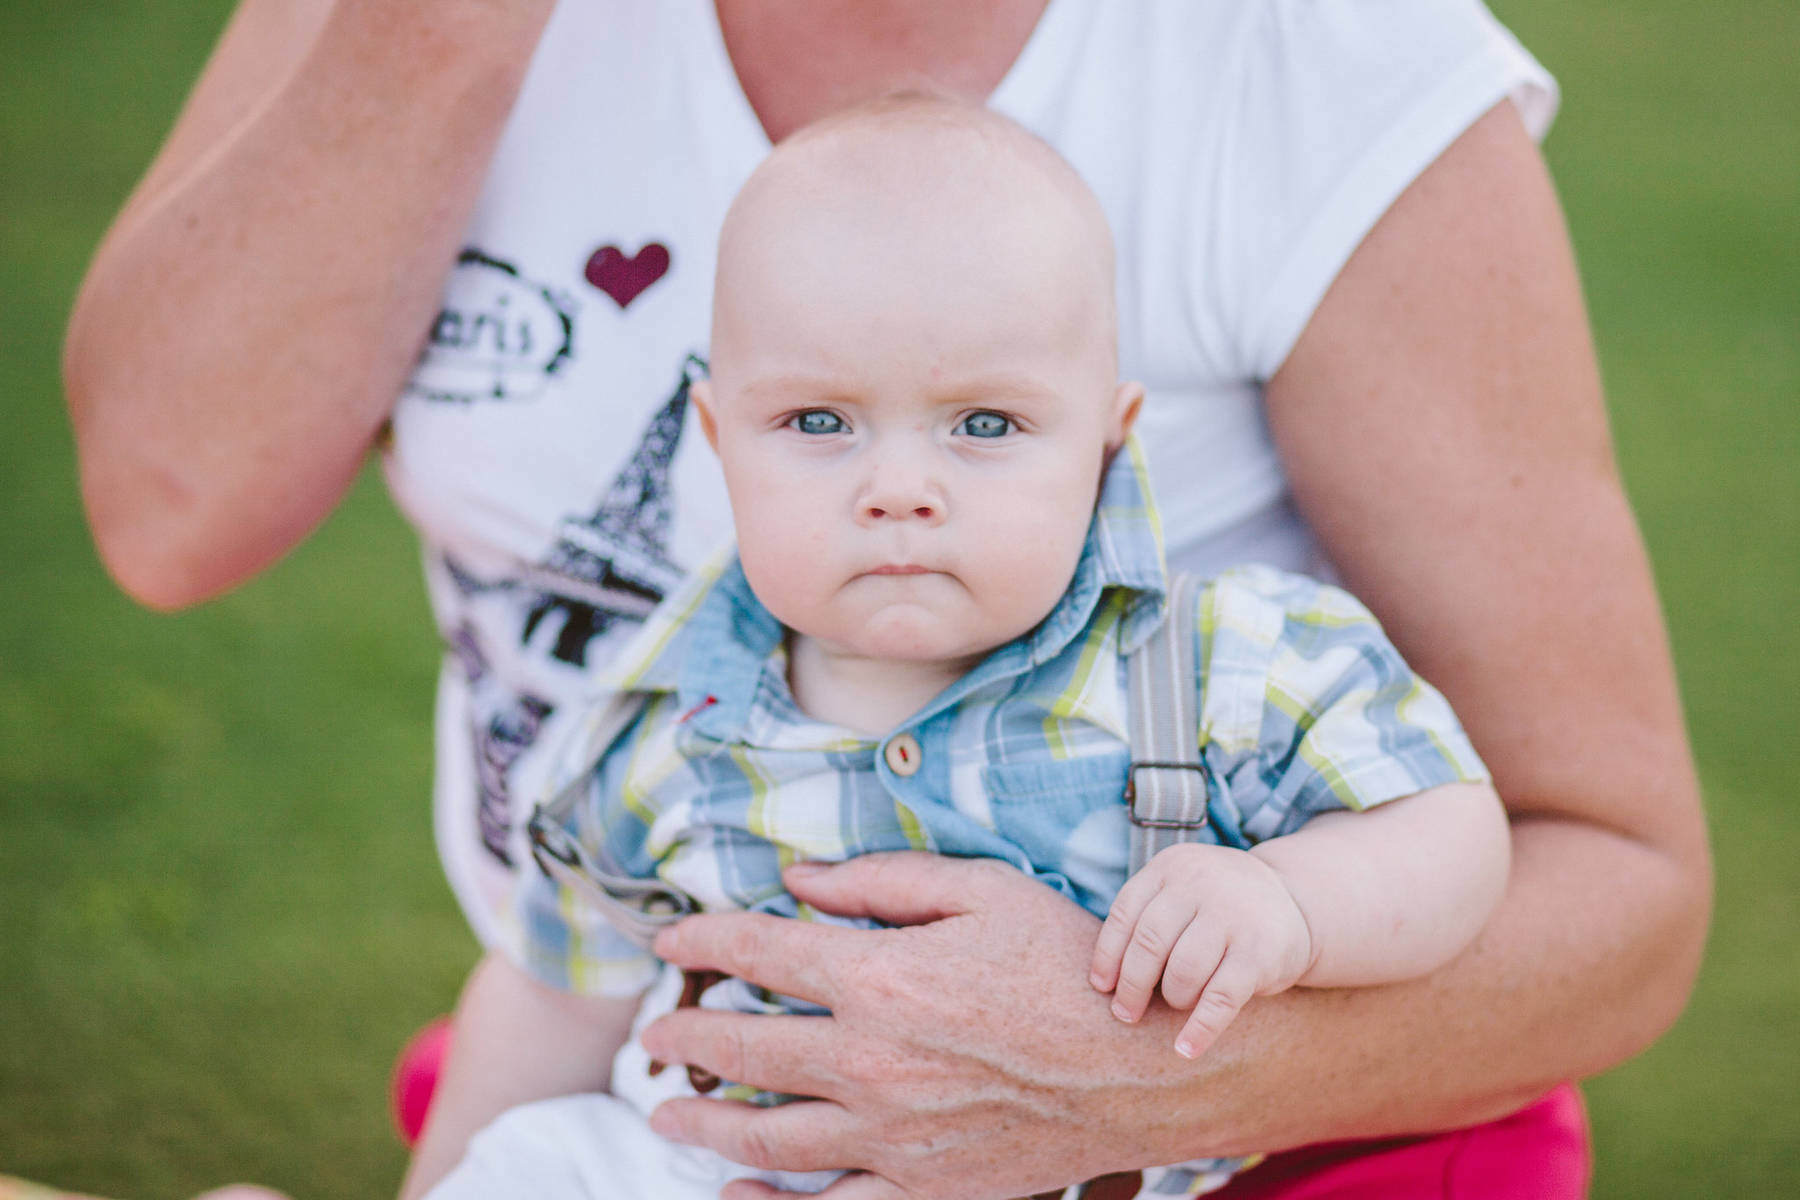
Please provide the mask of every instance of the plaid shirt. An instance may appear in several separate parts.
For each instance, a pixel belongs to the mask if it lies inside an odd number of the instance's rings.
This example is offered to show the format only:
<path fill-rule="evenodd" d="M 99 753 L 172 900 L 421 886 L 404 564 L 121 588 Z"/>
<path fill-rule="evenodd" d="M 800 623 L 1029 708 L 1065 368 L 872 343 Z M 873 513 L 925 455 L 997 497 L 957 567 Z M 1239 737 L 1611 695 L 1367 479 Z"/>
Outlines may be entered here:
<path fill-rule="evenodd" d="M 645 696 L 641 713 L 608 747 L 574 745 L 565 760 L 590 779 L 573 821 L 575 835 L 633 875 L 661 878 L 711 910 L 744 909 L 816 919 L 780 887 L 782 865 L 905 848 L 1005 860 L 1103 917 L 1127 873 L 1129 828 L 1122 796 L 1128 768 L 1127 656 L 1162 618 L 1166 583 L 1160 532 L 1140 452 L 1133 442 L 1108 471 L 1074 579 L 1056 607 L 1034 630 L 1001 647 L 884 738 L 872 739 L 801 713 L 787 685 L 783 629 L 752 594 L 734 556 L 702 569 L 664 603 L 599 684 Z M 1267 568 L 1229 570 L 1200 591 L 1196 620 L 1201 755 L 1208 769 L 1210 837 L 1239 847 L 1291 832 L 1321 811 L 1364 808 L 1446 783 L 1485 779 L 1485 771 L 1442 696 L 1408 669 L 1365 608 L 1339 589 Z M 630 994 L 655 978 L 657 962 L 566 891 L 527 871 L 516 907 L 516 959 L 545 982 L 586 993 Z M 917 741 L 914 773 L 896 774 L 889 746 L 904 735 Z"/>

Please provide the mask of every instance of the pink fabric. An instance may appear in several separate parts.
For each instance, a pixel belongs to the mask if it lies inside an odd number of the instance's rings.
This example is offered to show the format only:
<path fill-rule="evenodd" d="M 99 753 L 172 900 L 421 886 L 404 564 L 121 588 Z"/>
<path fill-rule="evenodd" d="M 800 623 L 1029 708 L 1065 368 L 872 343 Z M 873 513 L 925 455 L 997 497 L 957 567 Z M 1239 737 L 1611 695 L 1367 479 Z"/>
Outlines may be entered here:
<path fill-rule="evenodd" d="M 437 1019 L 416 1033 L 403 1050 L 396 1063 L 391 1082 L 391 1110 L 397 1131 L 408 1147 L 415 1145 L 424 1126 L 449 1041 L 452 1021 L 446 1016 Z"/>
<path fill-rule="evenodd" d="M 1322 1144 L 1276 1154 L 1211 1195 L 1216 1200 L 1580 1200 L 1587 1196 L 1592 1164 L 1588 1126 L 1581 1095 L 1567 1083 L 1521 1111 L 1488 1124 L 1431 1136 Z M 393 1079 L 394 1118 L 404 1140 L 412 1146 L 422 1129 L 451 1030 L 447 1016 L 421 1030 L 402 1053 Z"/>
<path fill-rule="evenodd" d="M 1584 1103 L 1573 1085 L 1564 1084 L 1524 1110 L 1488 1124 L 1434 1136 L 1323 1144 L 1276 1154 L 1211 1195 L 1216 1200 L 1525 1200 L 1580 1200 L 1588 1194 L 1592 1160 Z"/>

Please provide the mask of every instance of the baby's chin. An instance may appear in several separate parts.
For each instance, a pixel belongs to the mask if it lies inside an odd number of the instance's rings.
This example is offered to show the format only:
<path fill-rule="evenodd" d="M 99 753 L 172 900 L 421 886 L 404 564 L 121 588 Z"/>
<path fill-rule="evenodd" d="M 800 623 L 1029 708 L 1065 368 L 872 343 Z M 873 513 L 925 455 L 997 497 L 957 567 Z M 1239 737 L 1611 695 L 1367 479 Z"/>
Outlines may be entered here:
<path fill-rule="evenodd" d="M 843 639 L 847 648 L 867 659 L 900 663 L 954 665 L 967 670 L 1000 645 L 1012 640 L 1018 633 L 980 628 L 983 623 L 971 613 L 948 613 L 912 604 L 891 604 L 874 611 Z"/>

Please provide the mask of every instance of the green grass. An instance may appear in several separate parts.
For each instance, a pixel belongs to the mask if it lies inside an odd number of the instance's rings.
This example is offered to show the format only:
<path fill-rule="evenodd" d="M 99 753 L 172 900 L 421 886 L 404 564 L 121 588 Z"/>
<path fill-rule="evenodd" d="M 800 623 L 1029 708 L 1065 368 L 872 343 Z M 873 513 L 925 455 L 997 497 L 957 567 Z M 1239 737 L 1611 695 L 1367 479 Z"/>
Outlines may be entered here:
<path fill-rule="evenodd" d="M 407 1033 L 449 1004 L 474 951 L 438 873 L 428 835 L 429 709 L 435 655 L 410 536 L 369 478 L 325 528 L 272 573 L 224 600 L 174 618 L 140 612 L 109 587 L 85 538 L 55 366 L 61 326 L 87 254 L 159 139 L 229 6 L 224 0 L 95 0 L 79 6 L 0 5 L 0 505 L 0 558 L 7 575 L 0 641 L 0 1170 L 136 1200 L 182 1197 L 232 1178 L 254 1178 L 309 1197 L 386 1195 L 403 1166 L 384 1108 L 388 1066 Z M 1599 1197 L 1800 1195 L 1800 981 L 1800 836 L 1787 799 L 1799 771 L 1800 635 L 1786 599 L 1800 589 L 1800 26 L 1792 0 L 1734 0 L 1708 7 L 1663 0 L 1499 0 L 1499 11 L 1562 79 L 1566 106 L 1548 145 L 1583 265 L 1624 469 L 1657 564 L 1716 837 L 1719 909 L 1706 970 L 1687 1017 L 1653 1050 L 1588 1087 L 1599 1141 Z"/>

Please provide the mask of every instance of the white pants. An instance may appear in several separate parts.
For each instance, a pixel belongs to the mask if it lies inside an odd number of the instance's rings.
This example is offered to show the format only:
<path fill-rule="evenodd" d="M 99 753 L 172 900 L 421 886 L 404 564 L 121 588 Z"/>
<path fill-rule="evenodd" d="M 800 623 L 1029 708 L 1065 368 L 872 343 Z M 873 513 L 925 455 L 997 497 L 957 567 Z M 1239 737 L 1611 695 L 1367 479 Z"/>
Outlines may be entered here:
<path fill-rule="evenodd" d="M 645 1117 L 620 1099 L 603 1093 L 551 1099 L 515 1108 L 481 1131 L 471 1142 L 463 1162 L 431 1191 L 426 1200 L 505 1200 L 514 1196 L 539 1200 L 715 1200 L 721 1187 L 732 1178 L 759 1178 L 787 1191 L 818 1191 L 838 1176 L 834 1171 L 802 1174 L 757 1171 L 734 1164 L 710 1151 L 669 1142 L 651 1130 Z"/>

